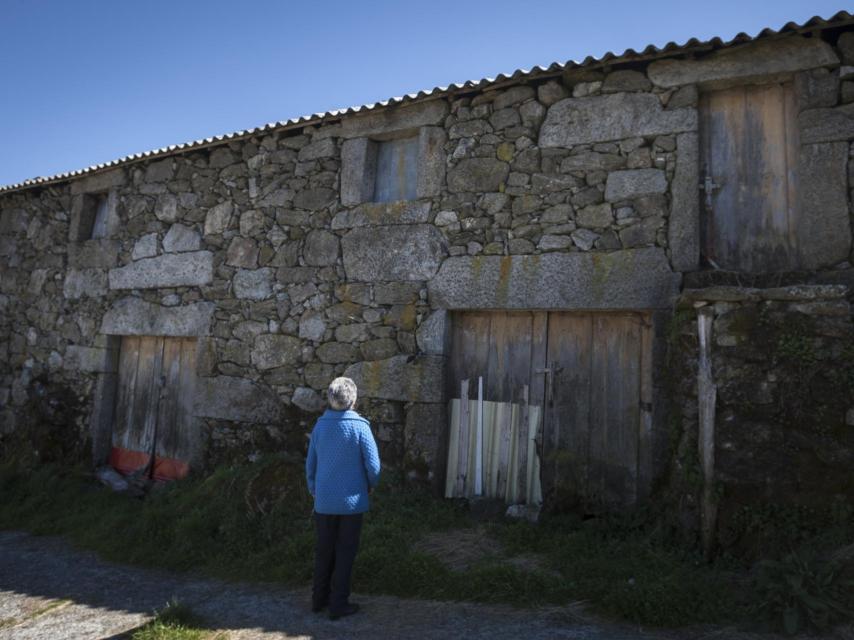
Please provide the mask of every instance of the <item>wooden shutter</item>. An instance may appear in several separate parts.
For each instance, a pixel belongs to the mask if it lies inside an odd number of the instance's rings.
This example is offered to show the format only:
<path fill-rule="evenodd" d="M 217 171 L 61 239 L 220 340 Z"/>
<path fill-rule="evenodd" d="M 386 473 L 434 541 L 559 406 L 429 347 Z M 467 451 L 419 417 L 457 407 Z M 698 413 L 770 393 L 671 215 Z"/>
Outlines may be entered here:
<path fill-rule="evenodd" d="M 703 222 L 701 226 L 703 253 L 710 265 L 717 268 L 753 272 L 774 272 L 797 268 L 796 203 L 797 171 L 797 107 L 792 84 L 774 84 L 759 86 L 743 86 L 704 94 L 701 99 L 701 129 L 703 149 L 701 178 L 704 192 Z"/>

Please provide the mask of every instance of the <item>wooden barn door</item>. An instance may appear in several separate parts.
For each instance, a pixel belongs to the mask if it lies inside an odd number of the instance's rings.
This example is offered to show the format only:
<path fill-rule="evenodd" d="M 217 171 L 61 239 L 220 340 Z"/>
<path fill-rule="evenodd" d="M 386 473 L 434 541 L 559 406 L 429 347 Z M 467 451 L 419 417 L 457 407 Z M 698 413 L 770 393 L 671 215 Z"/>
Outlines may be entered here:
<path fill-rule="evenodd" d="M 517 491 L 485 484 L 499 497 L 531 495 L 524 484 L 530 479 L 523 471 L 527 458 L 528 428 L 539 430 L 534 445 L 538 452 L 539 488 L 546 502 L 557 508 L 582 508 L 591 512 L 634 505 L 645 494 L 650 480 L 649 460 L 651 421 L 651 368 L 652 334 L 648 314 L 636 313 L 488 312 L 468 312 L 455 315 L 449 377 L 451 404 L 461 397 L 461 384 L 468 379 L 468 399 L 477 398 L 477 379 L 483 377 L 483 399 L 490 404 L 512 404 L 511 417 L 523 410 L 529 415 L 542 417 L 520 422 L 512 432 L 518 441 L 507 456 L 498 454 L 499 469 L 506 456 L 520 468 L 505 472 L 512 482 L 518 483 Z M 445 495 L 471 495 L 471 482 L 454 487 L 453 479 L 461 469 L 470 476 L 473 456 L 451 455 Z M 463 424 L 457 431 L 451 426 L 456 439 L 449 447 L 472 446 L 474 439 Z M 475 425 L 470 413 L 466 425 Z"/>
<path fill-rule="evenodd" d="M 651 328 L 648 317 L 642 314 L 583 314 L 551 313 L 548 320 L 548 355 L 542 471 L 542 482 L 545 498 L 556 508 L 580 508 L 590 511 L 633 506 L 644 494 L 649 482 L 647 464 L 651 423 Z"/>
<path fill-rule="evenodd" d="M 700 105 L 702 146 L 701 175 L 704 203 L 701 229 L 703 254 L 710 267 L 751 272 L 774 272 L 797 268 L 796 214 L 797 156 L 797 106 L 792 83 L 757 86 L 744 86 L 703 94 Z"/>
<path fill-rule="evenodd" d="M 192 415 L 195 373 L 195 340 L 190 338 L 172 338 L 145 336 L 124 336 L 122 340 L 119 363 L 119 381 L 115 421 L 112 438 L 111 465 L 124 474 L 148 467 L 153 478 L 162 480 L 179 478 L 187 475 L 198 437 L 197 427 Z"/>
<path fill-rule="evenodd" d="M 483 495 L 505 499 L 510 502 L 538 499 L 540 494 L 537 468 L 532 441 L 540 424 L 543 393 L 543 369 L 545 361 L 545 335 L 547 314 L 543 312 L 487 312 L 458 313 L 453 322 L 453 347 L 449 361 L 451 372 L 449 377 L 452 421 L 456 415 L 456 423 L 452 427 L 446 495 L 475 495 L 475 452 L 477 416 L 478 381 L 482 378 L 486 434 L 482 448 L 484 489 Z M 467 391 L 460 390 L 466 380 Z M 462 407 L 455 415 L 454 406 Z"/>

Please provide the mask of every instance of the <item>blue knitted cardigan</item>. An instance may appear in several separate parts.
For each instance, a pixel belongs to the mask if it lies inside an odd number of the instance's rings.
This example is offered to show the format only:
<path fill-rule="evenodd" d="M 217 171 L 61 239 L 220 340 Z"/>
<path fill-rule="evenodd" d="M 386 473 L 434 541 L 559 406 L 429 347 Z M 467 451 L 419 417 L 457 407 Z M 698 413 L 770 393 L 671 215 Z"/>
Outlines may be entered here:
<path fill-rule="evenodd" d="M 367 512 L 370 506 L 368 491 L 378 483 L 380 472 L 379 454 L 368 421 L 352 410 L 342 411 L 326 410 L 318 420 L 312 432 L 306 464 L 306 476 L 309 490 L 315 499 L 315 512 L 323 514 L 346 515 Z"/>

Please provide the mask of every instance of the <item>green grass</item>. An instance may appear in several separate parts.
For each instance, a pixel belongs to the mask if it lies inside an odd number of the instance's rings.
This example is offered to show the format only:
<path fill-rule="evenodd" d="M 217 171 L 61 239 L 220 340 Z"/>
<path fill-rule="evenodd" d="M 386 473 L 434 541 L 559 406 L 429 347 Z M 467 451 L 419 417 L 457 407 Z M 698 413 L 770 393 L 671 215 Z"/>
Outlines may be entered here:
<path fill-rule="evenodd" d="M 492 523 L 486 528 L 502 544 L 507 556 L 538 554 L 541 568 L 523 569 L 493 557 L 477 561 L 465 571 L 451 571 L 437 557 L 412 549 L 423 534 L 477 526 L 458 503 L 433 498 L 421 491 L 385 483 L 374 493 L 372 510 L 366 518 L 354 573 L 354 591 L 431 599 L 505 603 L 521 606 L 587 601 L 595 612 L 640 624 L 674 626 L 705 622 L 731 623 L 744 615 L 744 590 L 723 564 L 707 565 L 694 552 L 661 540 L 642 527 L 566 518 L 547 520 L 536 526 L 525 523 Z M 142 500 L 116 495 L 95 484 L 88 473 L 46 465 L 26 472 L 0 466 L 0 529 L 25 529 L 36 534 L 60 534 L 110 560 L 182 571 L 191 569 L 216 577 L 307 587 L 311 579 L 314 536 L 311 519 L 311 506 L 300 464 L 271 457 L 251 465 L 218 469 L 210 476 L 173 483 Z"/>
<path fill-rule="evenodd" d="M 190 608 L 185 605 L 173 601 L 157 614 L 153 620 L 131 633 L 130 640 L 216 640 L 218 635 L 204 629 L 204 622 L 192 612 Z"/>

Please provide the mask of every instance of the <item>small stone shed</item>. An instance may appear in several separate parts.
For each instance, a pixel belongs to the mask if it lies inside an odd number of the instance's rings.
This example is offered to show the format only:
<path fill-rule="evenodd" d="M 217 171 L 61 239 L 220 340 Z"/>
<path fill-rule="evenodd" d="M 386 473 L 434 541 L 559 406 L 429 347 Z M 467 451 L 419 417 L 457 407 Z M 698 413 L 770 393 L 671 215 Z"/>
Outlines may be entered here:
<path fill-rule="evenodd" d="M 128 157 L 101 166 L 0 188 L 0 419 L 5 434 L 28 429 L 24 410 L 38 380 L 69 389 L 80 398 L 79 434 L 90 439 L 95 463 L 133 468 L 156 454 L 155 475 L 169 477 L 274 450 L 301 452 L 331 377 L 348 374 L 361 386 L 360 410 L 370 418 L 387 464 L 443 487 L 448 470 L 450 403 L 483 377 L 483 399 L 538 408 L 518 441 L 535 447 L 546 501 L 629 507 L 683 478 L 697 477 L 702 490 L 688 497 L 711 523 L 721 493 L 740 503 L 854 496 L 854 383 L 850 293 L 853 281 L 851 180 L 854 133 L 854 17 L 843 12 L 747 37 L 651 47 L 425 91 L 373 105 L 310 116 Z"/>

